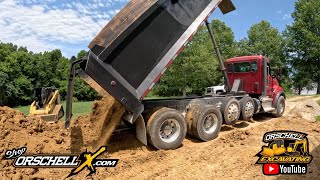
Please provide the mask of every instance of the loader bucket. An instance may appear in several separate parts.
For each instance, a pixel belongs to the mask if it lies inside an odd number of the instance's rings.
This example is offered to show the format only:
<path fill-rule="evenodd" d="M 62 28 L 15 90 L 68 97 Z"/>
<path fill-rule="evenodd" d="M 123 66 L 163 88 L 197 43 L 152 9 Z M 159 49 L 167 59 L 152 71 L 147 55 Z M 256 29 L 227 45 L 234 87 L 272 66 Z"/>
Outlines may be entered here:
<path fill-rule="evenodd" d="M 192 38 L 192 37 L 214 10 L 218 7 L 222 0 L 132 0 L 104 27 L 88 46 L 90 50 L 85 61 L 81 63 L 81 67 L 80 74 L 85 77 L 86 81 L 95 84 L 93 88 L 101 90 L 101 88 L 114 97 L 126 107 L 133 115 L 127 120 L 133 123 L 144 110 L 141 101 L 170 66 L 174 60 Z M 234 6 L 230 0 L 223 0 L 225 2 L 219 7 L 226 13 L 233 10 Z M 97 84 L 100 86 L 98 89 Z"/>

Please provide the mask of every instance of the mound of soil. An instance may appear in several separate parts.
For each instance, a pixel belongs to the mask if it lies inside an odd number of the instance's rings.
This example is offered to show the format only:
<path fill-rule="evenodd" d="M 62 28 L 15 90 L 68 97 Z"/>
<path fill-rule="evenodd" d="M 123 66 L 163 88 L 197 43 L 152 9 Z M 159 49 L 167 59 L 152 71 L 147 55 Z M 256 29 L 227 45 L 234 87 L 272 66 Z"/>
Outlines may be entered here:
<path fill-rule="evenodd" d="M 18 179 L 34 175 L 35 174 L 42 174 L 43 171 L 44 176 L 32 176 L 37 179 L 44 177 L 54 177 L 54 173 L 52 176 L 47 176 L 47 170 L 42 170 L 38 173 L 38 169 L 14 169 L 12 160 L 5 160 L 5 150 L 16 148 L 27 147 L 27 153 L 32 154 L 61 154 L 80 153 L 87 149 L 94 149 L 94 151 L 99 147 L 107 144 L 109 139 L 125 111 L 124 107 L 112 97 L 110 96 L 94 103 L 92 113 L 78 118 L 72 122 L 70 130 L 64 128 L 64 122 L 48 123 L 37 117 L 30 117 L 8 107 L 0 107 L 0 179 L 5 179 L 11 177 L 16 177 L 12 179 Z"/>
<path fill-rule="evenodd" d="M 320 116 L 320 107 L 316 101 L 311 99 L 311 100 L 302 101 L 302 102 L 296 104 L 294 108 L 289 112 L 289 116 L 294 117 L 302 118 L 303 119 L 314 122 L 315 120 L 316 122 L 316 116 Z"/>
<path fill-rule="evenodd" d="M 46 123 L 41 119 L 37 117 L 30 117 L 23 114 L 17 111 L 7 107 L 0 107 L 0 161 L 1 159 L 0 168 L 1 176 L 6 177 L 12 177 L 19 172 L 26 175 L 32 175 L 37 171 L 34 169 L 21 169 L 17 170 L 12 166 L 13 162 L 12 160 L 5 160 L 5 150 L 16 148 L 27 147 L 27 152 L 31 154 L 42 153 L 66 153 L 70 152 L 70 134 L 68 130 L 64 129 L 63 123 Z M 18 177 L 13 179 L 19 179 Z"/>
<path fill-rule="evenodd" d="M 57 123 L 47 123 L 41 119 L 37 117 L 30 117 L 23 114 L 18 111 L 12 109 L 7 107 L 0 107 L 0 143 L 1 149 L 19 148 L 24 146 L 28 148 L 28 153 L 37 153 L 68 152 L 69 148 L 69 132 L 63 128 L 63 123 L 59 122 Z"/>

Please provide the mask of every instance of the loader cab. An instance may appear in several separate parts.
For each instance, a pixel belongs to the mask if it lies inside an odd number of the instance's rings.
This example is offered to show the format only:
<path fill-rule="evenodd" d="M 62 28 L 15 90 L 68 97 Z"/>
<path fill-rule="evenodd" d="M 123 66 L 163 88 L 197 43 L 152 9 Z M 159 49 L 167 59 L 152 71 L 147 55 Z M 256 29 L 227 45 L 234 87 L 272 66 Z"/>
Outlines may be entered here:
<path fill-rule="evenodd" d="M 34 93 L 33 98 L 36 103 L 37 110 L 38 109 L 40 109 L 47 105 L 52 98 L 54 94 L 57 90 L 56 88 L 48 87 L 43 87 L 41 88 L 36 88 L 34 89 Z"/>
<path fill-rule="evenodd" d="M 250 95 L 255 96 L 262 96 L 260 95 L 272 97 L 276 95 L 276 93 L 283 90 L 279 85 L 278 81 L 271 73 L 271 69 L 269 61 L 270 60 L 263 56 L 244 56 L 242 57 L 238 57 L 226 60 L 226 64 L 228 75 L 229 80 L 232 85 L 236 79 L 240 79 L 242 82 L 243 91 L 244 91 Z"/>

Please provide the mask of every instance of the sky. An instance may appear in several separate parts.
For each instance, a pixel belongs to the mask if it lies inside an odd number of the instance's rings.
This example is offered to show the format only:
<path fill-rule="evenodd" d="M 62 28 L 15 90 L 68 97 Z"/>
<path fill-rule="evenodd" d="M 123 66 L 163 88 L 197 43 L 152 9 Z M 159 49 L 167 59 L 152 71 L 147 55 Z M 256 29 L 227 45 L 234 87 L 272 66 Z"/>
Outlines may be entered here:
<path fill-rule="evenodd" d="M 39 52 L 61 49 L 63 55 L 69 58 L 77 53 L 81 50 L 88 50 L 87 46 L 95 36 L 126 4 L 129 0 L 78 0 L 76 1 L 68 0 L 0 0 L 0 41 L 26 47 L 31 51 L 38 53 Z M 237 10 L 223 16 L 219 9 L 211 15 L 210 19 L 219 19 L 225 22 L 233 30 L 236 41 L 248 36 L 247 32 L 252 25 L 258 23 L 263 20 L 269 21 L 273 27 L 278 28 L 280 32 L 284 30 L 287 25 L 292 23 L 291 13 L 293 12 L 295 0 L 232 0 L 235 5 Z"/>

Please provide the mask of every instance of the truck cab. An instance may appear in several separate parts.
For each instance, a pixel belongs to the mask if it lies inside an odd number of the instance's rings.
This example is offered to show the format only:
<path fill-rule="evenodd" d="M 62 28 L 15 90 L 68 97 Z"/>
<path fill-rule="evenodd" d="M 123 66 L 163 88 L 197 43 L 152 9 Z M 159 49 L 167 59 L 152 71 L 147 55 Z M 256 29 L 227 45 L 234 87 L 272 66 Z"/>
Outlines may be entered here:
<path fill-rule="evenodd" d="M 227 70 L 227 74 L 230 84 L 234 84 L 235 81 L 238 80 L 241 82 L 241 90 L 248 94 L 250 97 L 262 100 L 262 105 L 265 112 L 273 111 L 277 109 L 277 101 L 282 95 L 284 99 L 285 97 L 284 90 L 279 84 L 277 79 L 281 74 L 273 75 L 271 73 L 271 68 L 269 59 L 265 57 L 260 55 L 254 56 L 245 56 L 232 58 L 227 60 L 225 64 Z M 267 107 L 266 102 L 270 102 Z"/>

